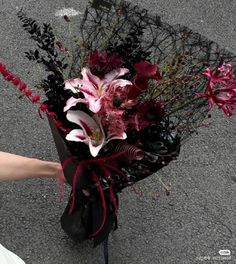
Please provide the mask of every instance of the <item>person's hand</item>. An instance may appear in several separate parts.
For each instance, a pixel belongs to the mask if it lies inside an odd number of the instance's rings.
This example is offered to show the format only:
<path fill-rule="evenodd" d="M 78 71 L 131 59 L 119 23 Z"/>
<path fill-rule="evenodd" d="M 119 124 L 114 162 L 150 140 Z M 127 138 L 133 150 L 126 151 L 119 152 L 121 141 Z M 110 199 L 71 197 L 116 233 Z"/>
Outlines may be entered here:
<path fill-rule="evenodd" d="M 62 182 L 66 182 L 62 169 L 61 164 L 56 162 L 44 161 L 39 159 L 29 158 L 13 154 L 2 152 L 0 152 L 0 180 L 14 180 L 30 178 L 43 177 L 48 177 L 57 179 Z"/>

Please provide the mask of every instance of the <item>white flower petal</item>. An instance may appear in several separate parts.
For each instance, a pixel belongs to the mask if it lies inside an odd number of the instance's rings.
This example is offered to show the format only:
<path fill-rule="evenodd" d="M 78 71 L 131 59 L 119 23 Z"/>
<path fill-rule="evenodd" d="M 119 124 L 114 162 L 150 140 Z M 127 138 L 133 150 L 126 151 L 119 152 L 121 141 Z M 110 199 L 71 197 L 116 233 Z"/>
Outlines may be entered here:
<path fill-rule="evenodd" d="M 89 142 L 89 146 L 90 152 L 93 157 L 96 157 L 103 146 L 104 144 L 104 140 L 102 140 L 100 144 L 95 146 L 95 144 L 94 146 L 91 140 Z"/>
<path fill-rule="evenodd" d="M 87 141 L 87 140 L 82 129 L 73 129 L 75 130 L 71 130 L 66 136 L 66 140 L 70 141 L 83 142 Z"/>
<path fill-rule="evenodd" d="M 69 110 L 67 113 L 66 118 L 71 122 L 78 124 L 83 130 L 87 138 L 87 136 L 91 136 L 92 132 L 97 130 L 100 129 L 99 126 L 93 118 L 84 112 L 79 110 L 75 111 Z"/>
<path fill-rule="evenodd" d="M 119 139 L 123 140 L 127 138 L 127 135 L 124 131 L 123 134 L 120 136 L 113 134 L 108 135 L 108 136 L 105 142 L 107 143 L 112 140 L 115 139 Z"/>

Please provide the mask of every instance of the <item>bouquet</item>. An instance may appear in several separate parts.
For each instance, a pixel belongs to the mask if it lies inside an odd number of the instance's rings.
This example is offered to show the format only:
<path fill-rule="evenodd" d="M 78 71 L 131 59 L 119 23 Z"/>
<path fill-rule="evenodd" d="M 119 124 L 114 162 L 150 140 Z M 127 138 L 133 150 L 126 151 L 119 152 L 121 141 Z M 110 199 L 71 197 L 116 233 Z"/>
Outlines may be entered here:
<path fill-rule="evenodd" d="M 20 78 L 9 72 L 4 64 L 0 64 L 0 72 L 6 80 L 18 87 L 21 93 L 34 103 L 38 104 L 39 114 L 46 113 L 50 124 L 66 179 L 72 188 L 68 204 L 61 218 L 62 229 L 74 240 L 78 242 L 93 238 L 95 246 L 107 239 L 111 230 L 117 228 L 118 194 L 123 189 L 153 174 L 168 164 L 179 155 L 181 145 L 201 125 L 215 104 L 228 116 L 232 115 L 236 108 L 236 78 L 233 67 L 235 56 L 219 48 L 217 44 L 182 26 L 171 26 L 162 22 L 158 16 L 152 16 L 137 6 L 121 1 L 113 0 L 109 2 L 103 1 L 94 1 L 88 5 L 80 25 L 80 33 L 75 37 L 71 37 L 70 46 L 55 35 L 51 26 L 45 23 L 42 28 L 33 18 L 28 18 L 22 10 L 18 14 L 25 30 L 37 44 L 37 49 L 26 52 L 26 58 L 43 66 L 49 74 L 34 87 L 43 90 L 48 100 L 41 101 L 40 96 L 34 94 Z M 65 16 L 65 23 L 71 29 L 72 19 Z"/>

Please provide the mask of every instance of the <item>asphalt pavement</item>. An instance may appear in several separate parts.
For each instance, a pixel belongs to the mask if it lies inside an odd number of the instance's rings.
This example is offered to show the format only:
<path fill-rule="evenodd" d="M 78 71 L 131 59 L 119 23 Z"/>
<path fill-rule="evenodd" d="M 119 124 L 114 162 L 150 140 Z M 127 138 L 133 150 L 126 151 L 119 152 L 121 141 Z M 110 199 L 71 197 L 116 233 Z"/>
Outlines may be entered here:
<path fill-rule="evenodd" d="M 140 264 L 144 263 L 157 264 L 236 263 L 236 159 L 236 117 L 228 118 L 214 110 L 211 127 L 199 129 L 199 134 L 192 137 L 182 148 L 179 158 L 161 171 L 138 184 L 137 187 L 144 196 L 138 195 L 127 189 L 120 195 L 119 228 L 110 238 L 110 264 Z M 26 180 L 23 182 L 0 182 L 0 243 L 17 254 L 28 264 L 98 264 L 103 263 L 102 247 L 92 248 L 90 241 L 77 246 L 65 235 L 60 226 L 59 220 L 67 200 L 59 202 L 56 182 L 48 179 Z M 64 8 L 72 8 L 78 12 L 77 17 L 82 14 L 87 1 L 64 0 L 0 0 L 0 59 L 14 72 L 18 73 L 22 79 L 31 84 L 38 80 L 42 74 L 37 67 L 26 60 L 23 53 L 33 44 L 23 31 L 16 17 L 16 12 L 22 7 L 31 16 L 42 22 L 51 22 L 62 36 L 66 31 L 62 17 L 54 15 Z M 27 100 L 18 100 L 18 92 L 11 86 L 0 80 L 0 150 L 28 156 L 52 160 L 58 160 L 47 119 L 40 119 L 35 108 Z M 154 13 L 158 13 L 163 20 L 171 24 L 182 24 L 204 35 L 230 51 L 236 53 L 236 0 L 230 0 L 141 0 L 135 2 Z M 171 184 L 171 194 L 167 197 L 158 180 L 160 174 L 165 183 Z M 231 259 L 220 261 L 219 250 L 231 249 Z M 65 191 L 66 198 L 70 190 L 66 186 Z M 153 197 L 160 193 L 159 199 Z"/>

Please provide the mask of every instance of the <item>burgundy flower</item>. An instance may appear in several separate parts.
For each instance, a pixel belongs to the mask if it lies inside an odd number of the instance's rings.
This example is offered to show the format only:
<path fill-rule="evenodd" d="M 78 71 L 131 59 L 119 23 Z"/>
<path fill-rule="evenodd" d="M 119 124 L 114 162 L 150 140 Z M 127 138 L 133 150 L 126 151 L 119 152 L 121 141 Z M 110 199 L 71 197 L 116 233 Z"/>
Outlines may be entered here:
<path fill-rule="evenodd" d="M 95 51 L 91 53 L 88 57 L 88 65 L 90 69 L 94 74 L 102 76 L 107 73 L 122 66 L 123 62 L 122 58 L 117 54 L 113 54 L 109 56 L 105 51 L 101 51 L 95 50 Z"/>
<path fill-rule="evenodd" d="M 136 73 L 139 78 L 148 79 L 153 79 L 158 81 L 159 80 L 162 78 L 160 74 L 160 70 L 158 66 L 150 63 L 151 62 L 145 61 L 139 63 L 136 63 L 134 66 Z"/>
<path fill-rule="evenodd" d="M 163 117 L 165 112 L 164 108 L 164 104 L 162 102 L 153 100 L 152 100 L 141 103 L 138 105 L 137 106 L 135 115 L 133 117 L 132 123 L 134 128 L 138 131 L 142 130 L 151 125 L 159 123 Z"/>
<path fill-rule="evenodd" d="M 147 61 L 141 61 L 143 62 L 136 63 L 134 66 L 134 68 L 136 72 L 136 74 L 133 81 L 134 84 L 131 88 L 130 86 L 129 98 L 132 99 L 136 98 L 137 96 L 148 88 L 148 81 L 152 79 L 153 80 L 159 81 L 162 77 L 161 78 L 160 70 L 158 66 Z"/>

